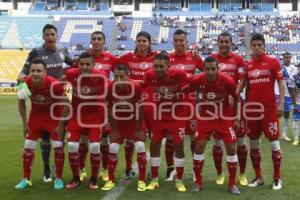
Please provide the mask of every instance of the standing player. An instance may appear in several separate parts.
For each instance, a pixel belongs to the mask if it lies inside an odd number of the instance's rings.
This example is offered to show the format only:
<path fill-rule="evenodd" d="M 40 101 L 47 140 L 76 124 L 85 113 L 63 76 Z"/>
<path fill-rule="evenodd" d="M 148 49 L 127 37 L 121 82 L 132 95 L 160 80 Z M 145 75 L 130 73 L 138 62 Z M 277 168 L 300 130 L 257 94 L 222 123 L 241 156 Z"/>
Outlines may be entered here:
<path fill-rule="evenodd" d="M 107 78 L 105 76 L 101 71 L 95 69 L 93 56 L 89 53 L 85 52 L 80 55 L 78 64 L 80 68 L 69 69 L 65 74 L 65 80 L 71 83 L 73 89 L 72 100 L 72 118 L 69 120 L 67 128 L 68 134 L 69 160 L 73 176 L 73 179 L 66 186 L 67 189 L 73 189 L 80 185 L 79 168 L 79 141 L 82 134 L 87 134 L 89 141 L 91 168 L 91 175 L 89 187 L 91 189 L 98 189 L 97 180 L 97 176 L 99 168 L 101 156 L 100 151 L 101 130 L 101 126 L 104 122 L 106 109 L 105 100 L 106 96 L 105 92 L 107 88 L 108 84 Z"/>
<path fill-rule="evenodd" d="M 262 34 L 254 34 L 251 39 L 251 46 L 253 57 L 247 64 L 247 88 L 246 101 L 247 108 L 245 107 L 247 120 L 248 136 L 250 139 L 250 147 L 251 151 L 250 155 L 252 163 L 256 176 L 249 185 L 249 187 L 255 187 L 263 185 L 264 181 L 261 172 L 260 161 L 261 163 L 260 142 L 260 137 L 263 131 L 270 142 L 271 146 L 274 171 L 273 178 L 273 190 L 280 190 L 282 187 L 282 183 L 280 179 L 280 168 L 282 155 L 279 140 L 280 135 L 279 128 L 278 117 L 282 117 L 283 113 L 284 97 L 285 91 L 284 84 L 284 79 L 280 64 L 277 59 L 269 56 L 265 54 L 265 40 Z M 275 80 L 278 82 L 280 95 L 280 99 L 278 105 L 275 104 L 274 84 Z M 254 113 L 252 109 L 256 109 Z"/>
<path fill-rule="evenodd" d="M 224 141 L 227 153 L 227 164 L 229 175 L 229 191 L 233 194 L 241 194 L 235 183 L 235 179 L 237 168 L 237 157 L 235 148 L 236 136 L 234 132 L 234 128 L 239 122 L 237 117 L 239 117 L 237 113 L 237 104 L 239 101 L 239 97 L 236 93 L 236 83 L 229 77 L 218 71 L 217 60 L 212 57 L 207 57 L 204 62 L 204 73 L 191 78 L 190 88 L 201 93 L 202 97 L 201 103 L 197 105 L 197 110 L 200 109 L 200 113 L 197 117 L 197 131 L 195 135 L 196 141 L 195 153 L 193 159 L 193 165 L 196 181 L 191 191 L 194 192 L 198 192 L 203 188 L 202 177 L 202 170 L 204 163 L 204 153 L 207 141 L 210 139 L 210 135 L 215 134 Z M 231 99 L 233 99 L 234 103 L 230 103 Z"/>
<path fill-rule="evenodd" d="M 244 61 L 242 57 L 236 54 L 231 51 L 232 45 L 232 36 L 226 32 L 222 32 L 218 37 L 218 53 L 211 55 L 217 60 L 218 66 L 218 70 L 224 74 L 231 77 L 237 85 L 237 94 L 240 93 L 245 83 L 245 65 Z M 242 123 L 239 129 L 235 131 L 237 138 L 237 154 L 240 168 L 239 181 L 240 185 L 244 186 L 248 185 L 248 181 L 245 174 L 246 169 L 247 153 L 248 153 L 245 138 L 246 134 L 245 129 L 245 119 L 240 122 Z M 224 184 L 225 177 L 222 171 L 222 159 L 223 155 L 222 144 L 222 140 L 214 135 L 215 140 L 215 144 L 213 146 L 213 158 L 215 166 L 217 171 L 218 177 L 216 181 L 216 184 L 220 185 Z"/>
<path fill-rule="evenodd" d="M 167 53 L 161 53 L 155 56 L 153 64 L 154 70 L 149 70 L 145 75 L 144 83 L 149 99 L 146 101 L 152 105 L 144 105 L 145 115 L 149 123 L 152 134 L 151 139 L 150 151 L 151 157 L 151 181 L 146 190 L 153 190 L 159 187 L 158 174 L 160 163 L 160 151 L 162 139 L 166 136 L 167 133 L 172 135 L 174 143 L 175 159 L 175 164 L 177 177 L 175 186 L 178 191 L 185 192 L 186 188 L 183 183 L 184 165 L 185 162 L 184 157 L 183 143 L 184 137 L 184 131 L 186 123 L 186 120 L 181 120 L 186 116 L 184 100 L 184 94 L 181 93 L 181 88 L 187 84 L 187 76 L 184 71 L 175 69 L 170 69 L 170 62 Z"/>
<path fill-rule="evenodd" d="M 57 31 L 56 27 L 50 24 L 46 24 L 43 28 L 43 38 L 44 42 L 43 46 L 39 47 L 40 48 L 35 48 L 30 52 L 21 72 L 18 79 L 21 80 L 28 75 L 29 71 L 29 67 L 31 62 L 34 58 L 40 58 L 46 63 L 47 67 L 47 75 L 51 76 L 59 80 L 63 75 L 65 68 L 73 64 L 72 60 L 69 56 L 69 54 L 66 49 L 56 44 L 57 40 Z M 41 146 L 42 156 L 44 164 L 44 169 L 43 178 L 44 182 L 52 182 L 49 161 L 51 148 L 50 141 L 50 133 L 44 132 L 42 135 L 42 139 L 40 144 Z"/>
<path fill-rule="evenodd" d="M 65 103 L 69 103 L 64 93 L 62 85 L 55 79 L 46 75 L 47 71 L 46 64 L 40 59 L 36 58 L 31 61 L 29 68 L 29 76 L 23 78 L 25 83 L 26 83 L 31 94 L 30 101 L 31 99 L 31 109 L 28 121 L 27 120 L 25 98 L 19 100 L 18 106 L 20 115 L 23 122 L 23 128 L 25 139 L 25 143 L 23 157 L 23 172 L 24 170 L 23 180 L 14 187 L 17 189 L 24 189 L 27 187 L 32 185 L 31 178 L 31 170 L 35 154 L 34 152 L 37 140 L 41 137 L 43 132 L 47 131 L 50 135 L 55 153 L 56 179 L 54 186 L 55 189 L 63 189 L 64 185 L 62 180 L 62 176 L 64 160 L 64 156 L 63 143 L 60 137 L 60 135 L 64 126 L 62 121 L 58 121 L 52 117 L 60 118 L 62 111 L 62 107 L 54 104 Z"/>
<path fill-rule="evenodd" d="M 157 53 L 151 50 L 151 38 L 150 34 L 144 31 L 142 31 L 137 34 L 136 39 L 136 46 L 135 51 L 124 55 L 119 58 L 118 63 L 128 66 L 129 70 L 129 78 L 135 80 L 139 81 L 143 81 L 146 71 L 147 71 L 152 68 L 154 55 L 155 56 Z M 125 148 L 126 168 L 126 179 L 131 179 L 134 174 L 134 172 L 132 169 L 132 159 L 134 147 L 134 141 L 128 140 L 126 140 Z"/>
<path fill-rule="evenodd" d="M 291 64 L 292 54 L 288 52 L 285 52 L 283 55 L 283 63 L 282 67 L 283 73 L 285 80 L 286 84 L 285 85 L 285 92 L 284 111 L 284 121 L 282 134 L 281 138 L 287 141 L 288 141 L 292 140 L 287 136 L 289 125 L 289 119 L 290 111 L 292 111 L 293 103 L 288 89 L 289 85 L 288 86 L 289 80 L 290 78 L 297 74 L 297 68 L 293 65 Z"/>
<path fill-rule="evenodd" d="M 108 163 L 109 181 L 105 183 L 104 187 L 101 189 L 106 191 L 111 189 L 115 187 L 115 171 L 117 166 L 118 160 L 119 146 L 123 143 L 124 139 L 129 139 L 135 141 L 135 146 L 137 153 L 137 160 L 139 172 L 138 191 L 146 191 L 145 177 L 147 164 L 147 160 L 144 141 L 145 135 L 143 131 L 141 131 L 141 124 L 143 120 L 142 113 L 142 108 L 139 104 L 141 100 L 142 89 L 139 83 L 129 79 L 129 73 L 128 68 L 124 65 L 121 64 L 115 67 L 114 74 L 114 81 L 110 84 L 109 89 L 108 102 L 109 100 L 110 123 L 112 127 L 111 143 L 109 147 L 109 159 Z"/>
<path fill-rule="evenodd" d="M 296 147 L 299 143 L 299 130 L 300 112 L 300 71 L 298 67 L 297 73 L 291 77 L 290 76 L 289 84 L 289 88 L 292 100 L 294 106 L 293 123 L 293 132 L 294 140 L 292 144 Z"/>
<path fill-rule="evenodd" d="M 88 51 L 92 54 L 95 61 L 95 68 L 103 72 L 108 79 L 115 63 L 116 65 L 116 58 L 108 52 L 104 50 L 105 40 L 105 34 L 100 31 L 94 31 L 91 36 L 91 42 L 92 48 Z M 100 175 L 103 181 L 107 181 L 108 179 L 107 165 L 109 149 L 109 133 L 110 135 L 109 125 L 107 124 L 104 128 L 102 133 L 102 137 L 100 149 L 102 157 L 102 169 Z M 80 177 L 81 181 L 85 179 L 87 175 L 85 171 L 85 166 L 86 156 L 88 152 L 88 140 L 86 136 L 82 136 L 79 147 L 80 159 Z"/>
<path fill-rule="evenodd" d="M 169 54 L 170 60 L 170 67 L 175 69 L 179 69 L 185 71 L 189 77 L 195 74 L 195 70 L 197 69 L 202 71 L 203 65 L 203 60 L 198 55 L 194 55 L 194 53 L 190 51 L 187 51 L 187 47 L 188 43 L 186 35 L 188 34 L 184 31 L 179 29 L 174 32 L 173 37 L 173 44 L 175 51 Z M 167 170 L 166 181 L 172 181 L 176 173 L 174 169 L 174 159 L 173 161 L 174 153 L 174 145 L 173 141 L 167 137 L 165 145 L 165 155 L 167 163 Z M 193 155 L 195 143 L 193 136 L 195 132 L 196 119 L 192 119 L 187 121 L 185 130 L 185 134 L 191 136 L 190 148 Z M 187 103 L 191 103 L 195 108 L 196 100 L 196 96 L 191 93 L 186 96 Z M 189 113 L 193 113 L 193 111 L 187 111 L 187 116 Z"/>

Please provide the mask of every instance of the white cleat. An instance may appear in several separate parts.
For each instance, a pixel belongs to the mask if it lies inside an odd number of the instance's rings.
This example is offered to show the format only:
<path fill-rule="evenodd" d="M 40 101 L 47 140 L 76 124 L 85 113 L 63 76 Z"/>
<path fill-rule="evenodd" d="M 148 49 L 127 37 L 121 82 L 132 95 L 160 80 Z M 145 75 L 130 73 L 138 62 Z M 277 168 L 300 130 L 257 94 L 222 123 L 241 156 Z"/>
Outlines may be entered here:
<path fill-rule="evenodd" d="M 171 170 L 173 171 L 167 172 L 167 175 L 165 181 L 170 182 L 174 180 L 177 173 L 176 174 L 176 169 Z"/>
<path fill-rule="evenodd" d="M 260 186 L 264 184 L 264 182 L 263 178 L 256 178 L 249 184 L 247 185 L 250 187 L 256 187 Z"/>
<path fill-rule="evenodd" d="M 283 139 L 287 141 L 291 141 L 291 139 L 286 135 L 282 135 L 281 139 Z"/>
<path fill-rule="evenodd" d="M 281 190 L 282 188 L 282 181 L 279 179 L 273 181 L 272 189 L 275 191 Z"/>

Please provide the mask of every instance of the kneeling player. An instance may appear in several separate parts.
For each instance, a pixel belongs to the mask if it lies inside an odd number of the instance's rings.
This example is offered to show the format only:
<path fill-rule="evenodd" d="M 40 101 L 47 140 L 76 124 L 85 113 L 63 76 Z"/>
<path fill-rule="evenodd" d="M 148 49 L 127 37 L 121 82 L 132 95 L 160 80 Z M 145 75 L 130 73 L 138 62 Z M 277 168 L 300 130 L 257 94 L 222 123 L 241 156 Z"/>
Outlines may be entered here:
<path fill-rule="evenodd" d="M 122 144 L 124 140 L 131 140 L 135 141 L 135 146 L 137 153 L 137 160 L 139 171 L 138 191 L 146 191 L 145 176 L 147 161 L 144 142 L 145 134 L 141 131 L 142 113 L 142 109 L 139 104 L 141 100 L 142 89 L 140 85 L 132 80 L 128 79 L 129 73 L 128 68 L 124 65 L 118 65 L 114 71 L 114 77 L 115 81 L 113 81 L 109 88 L 109 92 L 108 99 L 110 105 L 109 113 L 110 111 L 110 123 L 112 127 L 111 143 L 109 147 L 108 168 L 109 180 L 101 190 L 111 190 L 115 185 L 115 176 L 114 174 L 117 166 L 118 160 L 118 155 L 120 144 Z"/>
<path fill-rule="evenodd" d="M 67 189 L 73 189 L 80 185 L 79 168 L 79 141 L 82 134 L 87 134 L 89 141 L 91 168 L 91 175 L 89 187 L 91 189 L 98 189 L 97 180 L 97 174 L 98 174 L 101 156 L 100 151 L 101 129 L 101 125 L 104 121 L 106 107 L 105 102 L 105 90 L 108 84 L 107 79 L 101 72 L 94 68 L 94 59 L 90 53 L 82 53 L 79 57 L 79 68 L 70 69 L 65 74 L 65 80 L 70 82 L 73 88 L 72 101 L 72 118 L 69 120 L 67 128 L 68 134 L 69 160 L 70 165 L 73 175 L 73 179 L 66 186 Z"/>
<path fill-rule="evenodd" d="M 58 105 L 55 106 L 56 103 L 60 104 L 64 102 L 67 103 L 68 101 L 64 93 L 62 85 L 55 79 L 46 75 L 47 71 L 46 64 L 40 59 L 35 58 L 31 63 L 29 76 L 23 79 L 27 85 L 29 87 L 24 89 L 28 91 L 26 94 L 23 88 L 18 91 L 19 101 L 19 112 L 23 122 L 25 140 L 25 144 L 23 156 L 23 165 L 24 177 L 22 181 L 14 187 L 17 189 L 24 189 L 27 187 L 32 185 L 31 180 L 31 169 L 34 158 L 34 152 L 36 145 L 36 141 L 41 138 L 41 134 L 45 131 L 49 132 L 55 152 L 55 156 L 56 178 L 54 188 L 57 189 L 63 189 L 64 185 L 61 179 L 63 170 L 64 158 L 63 143 L 60 138 L 59 134 L 63 133 L 63 121 L 56 120 L 52 117 L 60 117 L 62 113 L 62 107 Z M 27 122 L 26 111 L 25 97 L 31 92 L 31 111 Z"/>
<path fill-rule="evenodd" d="M 211 57 L 205 58 L 204 67 L 204 73 L 194 77 L 191 80 L 190 88 L 199 92 L 202 94 L 202 102 L 196 107 L 200 106 L 200 115 L 197 115 L 197 131 L 195 135 L 196 139 L 196 143 L 195 152 L 193 160 L 193 167 L 196 178 L 196 182 L 191 190 L 193 192 L 198 192 L 203 188 L 202 177 L 202 170 L 204 162 L 204 152 L 207 142 L 212 134 L 215 134 L 217 137 L 222 139 L 225 144 L 227 155 L 227 165 L 229 173 L 229 192 L 233 194 L 240 194 L 240 190 L 236 187 L 235 180 L 237 168 L 237 158 L 235 146 L 236 140 L 236 136 L 233 128 L 236 123 L 237 127 L 239 123 L 238 119 L 234 122 L 233 118 L 234 116 L 234 108 L 235 104 L 230 104 L 230 99 L 235 100 L 235 103 L 240 100 L 238 96 L 234 99 L 237 86 L 232 79 L 218 71 L 216 58 Z"/>

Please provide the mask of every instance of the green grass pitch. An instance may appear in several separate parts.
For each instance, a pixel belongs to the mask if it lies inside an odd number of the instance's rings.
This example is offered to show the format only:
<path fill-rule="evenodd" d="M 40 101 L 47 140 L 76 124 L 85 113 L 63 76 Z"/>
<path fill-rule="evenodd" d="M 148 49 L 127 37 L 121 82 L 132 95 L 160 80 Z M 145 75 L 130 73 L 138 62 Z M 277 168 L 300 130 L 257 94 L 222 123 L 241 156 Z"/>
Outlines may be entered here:
<path fill-rule="evenodd" d="M 156 191 L 152 192 L 148 191 L 140 193 L 136 191 L 137 182 L 135 178 L 125 189 L 118 199 L 123 200 L 136 199 L 140 200 L 153 199 L 167 199 L 174 200 L 189 199 L 218 200 L 216 199 L 263 200 L 267 199 L 276 200 L 296 200 L 300 199 L 299 187 L 300 183 L 300 147 L 294 147 L 289 143 L 282 140 L 281 144 L 283 152 L 282 171 L 283 189 L 280 191 L 272 191 L 271 188 L 273 170 L 269 143 L 263 137 L 262 142 L 262 161 L 263 173 L 265 180 L 265 185 L 258 188 L 254 188 L 240 187 L 241 195 L 237 196 L 230 195 L 227 191 L 227 186 L 218 186 L 214 184 L 216 173 L 213 165 L 211 151 L 211 145 L 208 145 L 206 151 L 206 160 L 203 173 L 204 177 L 204 190 L 200 193 L 195 194 L 190 192 L 182 193 L 177 192 L 174 188 L 174 183 L 170 183 L 164 182 L 165 170 L 165 165 L 164 158 L 162 158 L 162 165 L 160 169 L 160 188 Z M 39 146 L 37 146 L 35 159 L 32 171 L 32 175 L 33 187 L 20 191 L 15 190 L 14 187 L 21 179 L 22 175 L 22 156 L 24 139 L 21 132 L 22 128 L 17 109 L 17 98 L 14 96 L 0 96 L 0 138 L 0 200 L 62 200 L 66 199 L 71 200 L 101 200 L 107 193 L 100 190 L 96 191 L 92 191 L 88 189 L 88 182 L 84 182 L 78 189 L 71 191 L 66 190 L 54 191 L 52 183 L 42 183 L 42 164 Z M 186 138 L 185 145 L 186 154 L 185 183 L 189 189 L 192 184 L 191 178 L 192 162 L 192 158 L 189 150 L 189 138 Z M 119 161 L 117 176 L 118 180 L 122 178 L 124 173 L 124 156 L 122 151 Z M 71 179 L 71 175 L 67 157 L 66 158 L 63 179 L 65 183 Z M 248 158 L 247 173 L 248 180 L 251 180 L 254 176 L 249 156 Z M 224 162 L 223 169 L 226 174 L 228 173 Z M 103 182 L 99 181 L 99 187 L 103 186 Z M 53 158 L 53 150 L 51 155 Z M 90 169 L 88 164 L 87 169 Z"/>

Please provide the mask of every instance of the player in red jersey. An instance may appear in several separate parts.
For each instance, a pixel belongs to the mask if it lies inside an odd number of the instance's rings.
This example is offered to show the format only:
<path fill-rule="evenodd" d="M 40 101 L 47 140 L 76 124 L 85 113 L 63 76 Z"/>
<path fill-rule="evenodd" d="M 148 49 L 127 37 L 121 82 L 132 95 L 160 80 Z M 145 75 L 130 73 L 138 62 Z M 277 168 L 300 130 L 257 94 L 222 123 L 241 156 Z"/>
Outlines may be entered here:
<path fill-rule="evenodd" d="M 113 189 L 115 186 L 115 171 L 117 166 L 118 160 L 119 146 L 123 143 L 124 139 L 129 139 L 135 141 L 135 146 L 137 153 L 137 160 L 139 172 L 138 191 L 146 191 L 145 177 L 147 164 L 147 160 L 144 141 L 145 135 L 141 129 L 142 117 L 142 107 L 140 106 L 142 90 L 140 84 L 130 79 L 129 78 L 129 69 L 124 65 L 120 64 L 116 66 L 114 73 L 114 80 L 109 87 L 108 102 L 109 100 L 110 123 L 112 127 L 111 143 L 109 147 L 109 158 L 108 163 L 109 181 L 105 183 L 104 187 L 101 189 L 107 191 Z"/>
<path fill-rule="evenodd" d="M 68 70 L 65 74 L 65 80 L 69 82 L 73 86 L 72 103 L 72 116 L 68 123 L 67 129 L 68 133 L 69 161 L 73 175 L 73 179 L 66 186 L 67 189 L 74 189 L 80 184 L 79 171 L 79 141 L 82 134 L 87 134 L 89 139 L 89 143 L 91 167 L 91 177 L 89 187 L 91 189 L 98 189 L 97 180 L 97 176 L 99 168 L 101 156 L 100 152 L 101 130 L 105 120 L 105 112 L 107 111 L 105 103 L 106 94 L 108 85 L 108 81 L 105 75 L 100 71 L 94 68 L 94 61 L 93 57 L 90 53 L 86 52 L 79 55 L 79 68 L 75 68 Z"/>
<path fill-rule="evenodd" d="M 260 163 L 261 159 L 260 148 L 260 137 L 263 131 L 270 142 L 272 151 L 272 157 L 274 170 L 273 179 L 273 190 L 280 190 L 282 187 L 282 183 L 280 179 L 280 168 L 282 155 L 279 140 L 279 135 L 280 137 L 278 118 L 282 116 L 284 111 L 284 101 L 285 91 L 284 83 L 285 85 L 283 74 L 278 60 L 265 54 L 265 40 L 262 34 L 254 34 L 251 39 L 251 49 L 254 57 L 247 63 L 247 76 L 246 101 L 247 109 L 245 108 L 247 119 L 247 127 L 248 129 L 247 134 L 250 139 L 250 148 L 251 152 L 250 155 L 253 167 L 255 171 L 256 177 L 249 185 L 251 187 L 256 187 L 261 185 L 264 183 L 261 171 Z M 280 97 L 279 103 L 277 106 L 275 102 L 274 86 L 275 80 L 278 81 Z"/>
<path fill-rule="evenodd" d="M 186 35 L 188 34 L 184 31 L 179 29 L 174 32 L 173 37 L 173 44 L 175 51 L 169 54 L 170 60 L 170 67 L 175 69 L 179 69 L 185 71 L 189 77 L 195 74 L 195 70 L 198 69 L 202 71 L 203 65 L 203 61 L 199 55 L 195 55 L 195 52 L 187 51 L 187 47 L 188 43 Z M 174 169 L 174 147 L 173 149 L 174 144 L 171 138 L 167 138 L 165 145 L 165 155 L 167 164 L 167 168 L 166 181 L 172 181 L 177 172 Z M 195 132 L 196 122 L 195 116 L 192 120 L 187 120 L 187 122 L 185 130 L 185 134 L 191 136 L 191 140 L 190 147 L 192 155 L 194 151 L 195 141 L 193 136 Z M 196 101 L 196 97 L 195 93 L 191 93 L 186 96 L 186 102 L 191 103 L 195 108 Z M 187 111 L 187 115 L 194 112 L 192 111 Z"/>
<path fill-rule="evenodd" d="M 144 31 L 142 31 L 137 34 L 136 39 L 136 46 L 135 51 L 124 55 L 119 58 L 118 63 L 127 65 L 128 66 L 130 74 L 129 78 L 135 80 L 142 82 L 144 80 L 144 76 L 147 70 L 151 69 L 153 64 L 153 59 L 154 57 L 157 53 L 151 50 L 151 38 L 150 34 Z M 131 179 L 134 174 L 134 172 L 132 169 L 132 159 L 134 148 L 134 141 L 128 140 L 126 140 L 125 148 L 126 168 L 126 179 Z"/>
<path fill-rule="evenodd" d="M 196 139 L 195 152 L 193 158 L 193 167 L 196 178 L 196 182 L 191 190 L 193 192 L 198 192 L 203 188 L 202 177 L 202 170 L 204 163 L 204 153 L 207 142 L 212 134 L 216 135 L 224 141 L 227 153 L 227 164 L 229 175 L 229 191 L 233 194 L 241 194 L 235 183 L 235 179 L 237 168 L 237 157 L 235 148 L 236 138 L 234 128 L 240 123 L 238 118 L 237 109 L 236 111 L 237 104 L 240 100 L 238 95 L 236 93 L 237 85 L 231 78 L 218 71 L 217 60 L 212 57 L 207 57 L 204 62 L 204 73 L 192 77 L 190 83 L 189 88 L 198 91 L 202 96 L 201 103 L 197 104 L 196 110 L 201 110 L 197 115 L 197 130 L 195 135 Z"/>
<path fill-rule="evenodd" d="M 95 61 L 95 68 L 103 72 L 108 79 L 114 66 L 116 63 L 116 58 L 108 52 L 104 50 L 105 40 L 105 34 L 100 31 L 94 31 L 91 36 L 91 42 L 92 48 L 87 51 L 92 54 Z M 109 124 L 106 124 L 102 131 L 102 137 L 100 149 L 102 157 L 102 169 L 100 173 L 100 177 L 101 177 L 103 181 L 108 181 L 108 176 L 107 165 L 109 149 L 109 138 L 110 132 Z M 88 177 L 85 170 L 85 164 L 86 158 L 88 151 L 88 138 L 83 134 L 80 141 L 79 149 L 80 159 L 80 177 L 81 181 Z"/>
<path fill-rule="evenodd" d="M 64 159 L 63 141 L 61 139 L 60 134 L 62 134 L 64 125 L 63 121 L 57 119 L 61 117 L 63 110 L 62 103 L 68 103 L 67 97 L 65 95 L 62 85 L 56 79 L 46 75 L 47 71 L 46 65 L 40 58 L 36 58 L 31 61 L 29 72 L 29 76 L 24 78 L 24 82 L 26 83 L 31 94 L 30 101 L 31 99 L 31 109 L 28 121 L 27 120 L 25 99 L 19 99 L 18 106 L 20 115 L 23 122 L 23 126 L 25 141 L 23 157 L 23 165 L 24 177 L 22 181 L 14 187 L 17 189 L 24 189 L 27 187 L 32 185 L 31 180 L 31 169 L 34 158 L 34 151 L 36 146 L 37 140 L 41 138 L 43 131 L 49 132 L 53 147 L 55 150 L 55 156 L 56 178 L 54 185 L 54 189 L 64 189 L 62 178 Z"/>
<path fill-rule="evenodd" d="M 181 93 L 181 88 L 187 84 L 187 76 L 184 71 L 175 69 L 169 69 L 170 65 L 169 58 L 166 52 L 163 52 L 155 56 L 153 65 L 154 69 L 148 71 L 145 75 L 144 83 L 148 97 L 146 102 L 150 104 L 144 105 L 145 114 L 152 132 L 150 149 L 151 159 L 151 181 L 146 190 L 153 190 L 159 187 L 158 178 L 158 172 L 160 164 L 160 151 L 162 139 L 166 136 L 167 133 L 172 135 L 174 143 L 175 157 L 175 165 L 177 173 L 176 185 L 176 189 L 181 192 L 185 192 L 186 189 L 182 181 L 183 180 L 184 166 L 185 161 L 183 148 L 184 132 L 186 120 L 182 120 L 186 114 L 186 107 L 184 104 L 184 94 Z"/>
<path fill-rule="evenodd" d="M 231 77 L 234 81 L 238 85 L 237 94 L 239 94 L 243 87 L 245 82 L 245 63 L 242 57 L 236 54 L 231 51 L 232 45 L 232 36 L 226 32 L 222 32 L 218 37 L 218 53 L 211 55 L 217 60 L 218 64 L 218 70 L 224 74 Z M 239 180 L 240 185 L 244 186 L 248 185 L 248 181 L 245 174 L 247 157 L 247 147 L 245 139 L 246 134 L 245 130 L 245 120 L 241 119 L 241 128 L 235 131 L 237 138 L 237 153 L 239 164 L 240 169 Z M 222 185 L 225 181 L 225 177 L 222 171 L 222 156 L 223 158 L 222 142 L 221 138 L 217 138 L 214 136 L 215 140 L 215 144 L 213 146 L 213 158 L 214 162 L 217 172 L 218 177 L 215 184 Z"/>

